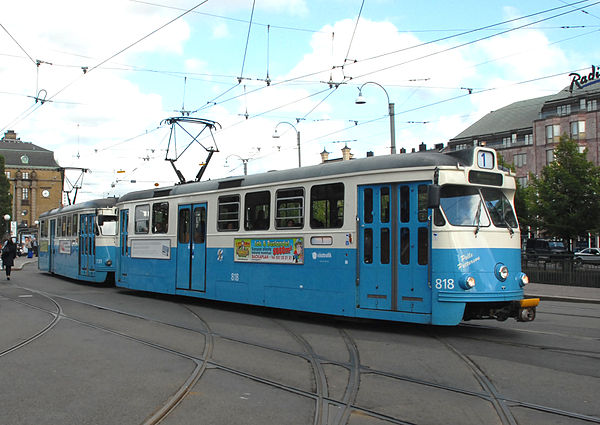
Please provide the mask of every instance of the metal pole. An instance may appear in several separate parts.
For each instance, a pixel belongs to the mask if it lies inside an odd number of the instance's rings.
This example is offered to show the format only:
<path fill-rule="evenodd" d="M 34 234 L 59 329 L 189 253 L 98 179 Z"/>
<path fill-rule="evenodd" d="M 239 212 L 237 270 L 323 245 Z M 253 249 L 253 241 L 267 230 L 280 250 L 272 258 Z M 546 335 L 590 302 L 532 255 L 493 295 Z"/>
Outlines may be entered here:
<path fill-rule="evenodd" d="M 391 154 L 396 154 L 395 132 L 395 118 L 394 103 L 389 103 L 389 113 L 390 121 L 391 143 Z"/>
<path fill-rule="evenodd" d="M 300 133 L 301 132 L 297 131 L 297 138 L 298 156 L 298 166 L 300 169 L 301 165 L 301 156 L 300 139 Z"/>

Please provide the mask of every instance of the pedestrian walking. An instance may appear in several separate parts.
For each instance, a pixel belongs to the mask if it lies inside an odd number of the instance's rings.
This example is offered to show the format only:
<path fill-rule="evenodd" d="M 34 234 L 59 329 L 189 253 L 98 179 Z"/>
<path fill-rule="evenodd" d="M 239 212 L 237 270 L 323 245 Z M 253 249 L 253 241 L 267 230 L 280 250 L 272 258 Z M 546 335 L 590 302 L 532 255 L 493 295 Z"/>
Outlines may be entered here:
<path fill-rule="evenodd" d="M 11 237 L 8 237 L 4 242 L 2 246 L 1 255 L 2 262 L 4 266 L 5 271 L 7 280 L 11 280 L 10 279 L 11 270 L 14 264 L 14 260 L 16 256 L 16 246 Z"/>

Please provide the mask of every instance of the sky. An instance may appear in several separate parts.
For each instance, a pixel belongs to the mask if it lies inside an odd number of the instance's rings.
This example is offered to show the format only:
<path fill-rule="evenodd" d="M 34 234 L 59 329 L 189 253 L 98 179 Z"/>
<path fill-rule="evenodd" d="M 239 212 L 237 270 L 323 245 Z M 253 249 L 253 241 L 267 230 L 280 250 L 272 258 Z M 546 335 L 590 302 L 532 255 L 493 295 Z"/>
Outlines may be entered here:
<path fill-rule="evenodd" d="M 437 1 L 408 2 L 397 0 L 113 0 L 36 0 L 0 3 L 0 134 L 13 129 L 20 139 L 53 151 L 60 166 L 68 168 L 66 189 L 80 185 L 78 201 L 173 185 L 179 181 L 170 160 L 188 181 L 194 179 L 210 150 L 215 150 L 203 180 L 243 175 L 245 162 L 249 174 L 298 167 L 297 133 L 300 137 L 302 167 L 320 163 L 324 149 L 334 158 L 341 157 L 341 149 L 347 145 L 355 157 L 391 154 L 391 139 L 388 103 L 394 103 L 395 145 L 410 152 L 424 142 L 428 148 L 447 142 L 487 113 L 517 101 L 556 93 L 570 84 L 572 72 L 589 73 L 592 66 L 600 67 L 600 1 L 537 0 Z M 360 88 L 366 104 L 355 104 Z M 172 126 L 171 117 L 186 117 Z M 80 180 L 80 168 L 87 169 Z"/>

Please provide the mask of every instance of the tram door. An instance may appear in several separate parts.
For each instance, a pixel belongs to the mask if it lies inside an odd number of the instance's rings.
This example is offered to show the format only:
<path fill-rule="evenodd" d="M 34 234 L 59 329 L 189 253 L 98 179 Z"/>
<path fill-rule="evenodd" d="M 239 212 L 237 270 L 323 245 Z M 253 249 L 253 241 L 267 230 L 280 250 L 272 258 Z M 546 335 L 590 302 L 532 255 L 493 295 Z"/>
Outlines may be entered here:
<path fill-rule="evenodd" d="M 85 276 L 91 277 L 95 275 L 95 218 L 94 214 L 80 214 L 79 257 L 79 274 Z"/>
<path fill-rule="evenodd" d="M 129 249 L 128 244 L 128 232 L 129 210 L 125 209 L 120 211 L 120 231 L 119 235 L 120 241 L 120 250 L 119 273 L 119 280 L 126 283 L 128 274 Z"/>
<path fill-rule="evenodd" d="M 206 263 L 206 203 L 196 204 L 180 205 L 178 213 L 177 254 L 177 271 L 176 288 L 200 291 L 205 291 Z"/>
<path fill-rule="evenodd" d="M 431 292 L 428 281 L 429 235 L 427 201 L 427 182 L 359 186 L 359 257 L 359 308 L 426 313 L 431 312 Z"/>
<path fill-rule="evenodd" d="M 48 258 L 49 264 L 49 271 L 54 273 L 54 267 L 55 249 L 54 242 L 55 244 L 56 223 L 56 219 L 50 219 L 49 236 L 49 243 L 48 252 L 49 260 Z"/>

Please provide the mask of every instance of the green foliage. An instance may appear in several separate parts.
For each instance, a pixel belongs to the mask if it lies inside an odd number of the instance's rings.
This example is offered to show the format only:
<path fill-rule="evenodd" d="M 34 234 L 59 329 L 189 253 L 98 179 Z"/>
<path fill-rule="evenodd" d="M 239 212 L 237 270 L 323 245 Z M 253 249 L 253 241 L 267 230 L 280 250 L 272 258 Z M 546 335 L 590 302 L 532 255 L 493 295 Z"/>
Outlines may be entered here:
<path fill-rule="evenodd" d="M 5 174 L 5 158 L 0 154 L 0 237 L 2 237 L 10 230 L 8 224 L 3 217 L 7 214 L 11 214 L 12 206 L 12 197 L 10 194 L 10 184 Z"/>
<path fill-rule="evenodd" d="M 526 192 L 527 205 L 531 212 L 530 224 L 540 229 L 544 229 L 550 236 L 566 239 L 572 239 L 578 236 L 586 236 L 590 232 L 594 232 L 598 230 L 600 218 L 600 168 L 586 159 L 587 150 L 580 154 L 578 143 L 563 135 L 555 150 L 555 160 L 544 168 L 539 177 L 531 176 L 531 183 Z"/>

